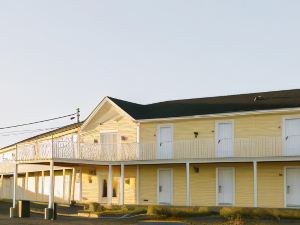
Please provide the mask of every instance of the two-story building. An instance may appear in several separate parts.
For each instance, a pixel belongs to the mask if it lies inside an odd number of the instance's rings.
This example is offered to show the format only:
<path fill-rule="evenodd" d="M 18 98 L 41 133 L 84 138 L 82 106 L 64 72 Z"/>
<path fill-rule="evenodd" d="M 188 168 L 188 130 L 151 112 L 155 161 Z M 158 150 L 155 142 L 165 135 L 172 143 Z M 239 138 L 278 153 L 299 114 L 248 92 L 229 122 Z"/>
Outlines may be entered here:
<path fill-rule="evenodd" d="M 69 172 L 69 194 L 68 201 L 74 200 L 82 202 L 97 202 L 105 204 L 143 204 L 150 205 L 157 204 L 187 206 L 223 206 L 283 208 L 288 207 L 300 207 L 300 90 L 279 91 L 171 101 L 143 105 L 108 97 L 104 98 L 83 123 L 76 133 L 76 139 L 52 140 L 50 144 L 40 144 L 42 140 L 32 143 L 24 142 L 0 150 L 3 152 L 16 151 L 16 163 L 14 180 L 18 180 L 17 171 L 19 167 L 28 165 L 43 166 L 50 180 L 48 183 L 36 181 L 35 191 L 39 191 L 39 184 L 48 190 L 46 194 L 50 209 L 55 198 L 56 183 L 62 182 L 65 186 L 67 172 L 60 178 L 56 178 L 55 167 Z M 11 197 L 20 198 L 17 193 Z"/>

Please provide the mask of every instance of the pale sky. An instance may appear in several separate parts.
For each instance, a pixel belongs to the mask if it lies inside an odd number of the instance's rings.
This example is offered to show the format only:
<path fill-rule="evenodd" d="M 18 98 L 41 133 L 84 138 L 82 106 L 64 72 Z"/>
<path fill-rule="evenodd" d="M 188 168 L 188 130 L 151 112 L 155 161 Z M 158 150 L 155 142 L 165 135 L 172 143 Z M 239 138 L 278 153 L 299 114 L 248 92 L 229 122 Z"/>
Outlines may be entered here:
<path fill-rule="evenodd" d="M 0 105 L 1 112 L 0 127 L 50 118 L 75 112 L 77 107 L 81 108 L 83 120 L 104 96 L 110 96 L 140 103 L 148 103 L 173 99 L 189 98 L 299 88 L 300 82 L 300 0 L 253 0 L 249 1 L 183 0 L 106 0 L 45 0 L 27 1 L 0 0 Z M 6 132 L 54 127 L 70 123 L 68 119 L 55 122 L 0 131 L 0 147 L 39 133 L 28 133 L 20 135 L 2 134 Z"/>

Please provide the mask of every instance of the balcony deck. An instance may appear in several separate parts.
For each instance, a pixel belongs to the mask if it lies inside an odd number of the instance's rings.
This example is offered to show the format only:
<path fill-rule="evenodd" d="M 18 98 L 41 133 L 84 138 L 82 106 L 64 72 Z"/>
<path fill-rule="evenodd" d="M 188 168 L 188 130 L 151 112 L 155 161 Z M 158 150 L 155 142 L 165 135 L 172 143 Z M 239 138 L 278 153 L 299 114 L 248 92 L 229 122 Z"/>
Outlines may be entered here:
<path fill-rule="evenodd" d="M 237 138 L 220 146 L 214 139 L 203 139 L 199 138 L 191 140 L 185 140 L 166 143 L 133 143 L 111 144 L 96 144 L 58 141 L 39 142 L 31 144 L 27 144 L 19 145 L 17 149 L 17 162 L 51 160 L 55 159 L 71 161 L 70 160 L 113 162 L 147 161 L 164 160 L 215 160 L 222 161 L 222 159 L 275 158 L 300 156 L 300 137 L 292 139 L 285 143 L 281 136 L 276 137 L 259 137 Z"/>

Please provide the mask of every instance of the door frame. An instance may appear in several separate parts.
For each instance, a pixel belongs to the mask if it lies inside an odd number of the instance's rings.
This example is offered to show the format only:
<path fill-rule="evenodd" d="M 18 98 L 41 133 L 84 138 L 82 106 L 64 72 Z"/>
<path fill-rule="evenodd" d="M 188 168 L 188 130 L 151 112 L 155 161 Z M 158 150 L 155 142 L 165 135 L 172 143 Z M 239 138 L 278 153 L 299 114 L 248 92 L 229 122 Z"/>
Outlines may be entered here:
<path fill-rule="evenodd" d="M 281 123 L 282 131 L 282 153 L 283 155 L 287 155 L 287 151 L 285 139 L 286 135 L 286 121 L 289 120 L 296 119 L 300 119 L 300 115 L 292 115 L 290 116 L 286 116 L 282 117 L 282 125 Z"/>
<path fill-rule="evenodd" d="M 173 150 L 174 150 L 173 146 L 174 136 L 173 138 L 174 132 L 174 125 L 172 124 L 159 124 L 158 126 L 157 124 L 156 133 L 156 149 L 157 147 L 156 155 L 156 159 L 159 159 L 159 155 L 160 143 L 159 145 L 160 141 L 160 130 L 162 127 L 166 127 L 171 129 L 171 134 L 172 150 L 172 154 L 171 158 L 173 158 Z"/>
<path fill-rule="evenodd" d="M 232 139 L 232 153 L 234 157 L 234 145 L 235 131 L 234 133 L 235 127 L 234 120 L 232 119 L 230 120 L 216 120 L 215 123 L 215 154 L 218 158 L 218 142 L 219 128 L 219 124 L 224 123 L 231 123 L 232 127 L 231 131 Z"/>
<path fill-rule="evenodd" d="M 232 179 L 233 185 L 232 184 L 233 189 L 232 204 L 231 206 L 234 206 L 235 204 L 235 194 L 236 196 L 235 189 L 236 182 L 235 179 L 235 167 L 226 167 L 222 166 L 224 167 L 216 167 L 216 185 L 215 189 L 216 197 L 216 205 L 218 206 L 220 205 L 219 200 L 218 191 L 219 181 L 218 177 L 219 179 L 219 169 L 230 169 L 232 170 L 233 180 Z"/>
<path fill-rule="evenodd" d="M 300 169 L 300 166 L 284 166 L 284 189 L 283 187 L 284 193 L 284 207 L 287 208 L 294 208 L 299 209 L 300 207 L 293 207 L 287 206 L 287 195 L 286 193 L 287 189 L 286 191 L 287 177 L 287 169 Z"/>
<path fill-rule="evenodd" d="M 159 181 L 160 175 L 160 171 L 165 170 L 169 170 L 171 175 L 171 186 L 170 190 L 171 194 L 170 205 L 173 205 L 173 168 L 158 168 L 157 171 L 157 186 L 156 184 L 157 188 L 157 204 L 160 205 L 162 204 L 160 204 L 159 193 L 159 186 L 160 182 Z"/>

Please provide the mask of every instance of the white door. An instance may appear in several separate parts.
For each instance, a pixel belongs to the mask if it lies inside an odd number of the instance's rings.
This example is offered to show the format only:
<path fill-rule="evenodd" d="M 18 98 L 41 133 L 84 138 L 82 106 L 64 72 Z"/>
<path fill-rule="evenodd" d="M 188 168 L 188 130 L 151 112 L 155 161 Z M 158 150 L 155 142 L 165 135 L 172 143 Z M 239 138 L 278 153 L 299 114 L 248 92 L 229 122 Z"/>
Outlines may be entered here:
<path fill-rule="evenodd" d="M 218 182 L 217 189 L 218 204 L 221 205 L 231 205 L 233 204 L 234 194 L 234 172 L 233 168 L 218 168 Z"/>
<path fill-rule="evenodd" d="M 221 122 L 217 124 L 217 137 L 216 141 L 217 149 L 217 157 L 233 157 L 233 123 L 229 122 Z"/>
<path fill-rule="evenodd" d="M 43 184 L 44 188 L 44 194 L 45 196 L 49 196 L 50 192 L 50 180 L 51 182 L 50 176 L 44 176 L 44 186 Z"/>
<path fill-rule="evenodd" d="M 17 189 L 18 187 L 17 192 L 17 199 L 22 200 L 23 200 L 25 196 L 24 197 L 25 191 L 25 177 L 21 176 L 23 177 L 18 177 L 17 180 Z"/>
<path fill-rule="evenodd" d="M 287 169 L 286 170 L 286 205 L 291 207 L 295 207 L 295 206 L 299 207 L 300 205 L 300 168 L 289 168 Z"/>
<path fill-rule="evenodd" d="M 300 155 L 300 119 L 286 119 L 285 122 L 285 134 L 284 138 L 285 144 L 285 151 L 286 155 Z"/>
<path fill-rule="evenodd" d="M 157 158 L 160 159 L 171 159 L 172 157 L 173 140 L 173 136 L 172 127 L 170 126 L 160 126 L 158 130 L 157 145 L 158 143 L 157 150 L 158 148 L 157 154 Z"/>
<path fill-rule="evenodd" d="M 76 170 L 75 176 L 75 180 L 74 195 L 74 200 L 76 201 L 80 201 L 81 199 L 81 172 L 80 170 Z"/>
<path fill-rule="evenodd" d="M 64 195 L 64 200 L 65 202 L 69 202 L 70 198 L 70 194 L 71 182 L 71 176 L 70 174 L 66 174 L 65 177 L 65 183 L 64 187 L 65 187 L 64 193 L 63 197 Z"/>
<path fill-rule="evenodd" d="M 158 172 L 158 194 L 159 204 L 171 204 L 172 202 L 172 170 L 170 169 L 159 169 Z"/>
<path fill-rule="evenodd" d="M 119 146 L 118 147 L 119 139 L 119 134 L 116 132 L 103 132 L 105 133 L 100 133 L 100 145 L 101 143 L 100 159 L 98 160 L 121 160 L 122 158 Z"/>
<path fill-rule="evenodd" d="M 59 199 L 60 200 L 64 199 L 63 198 L 63 176 L 61 175 L 56 175 L 54 178 L 54 197 Z"/>

